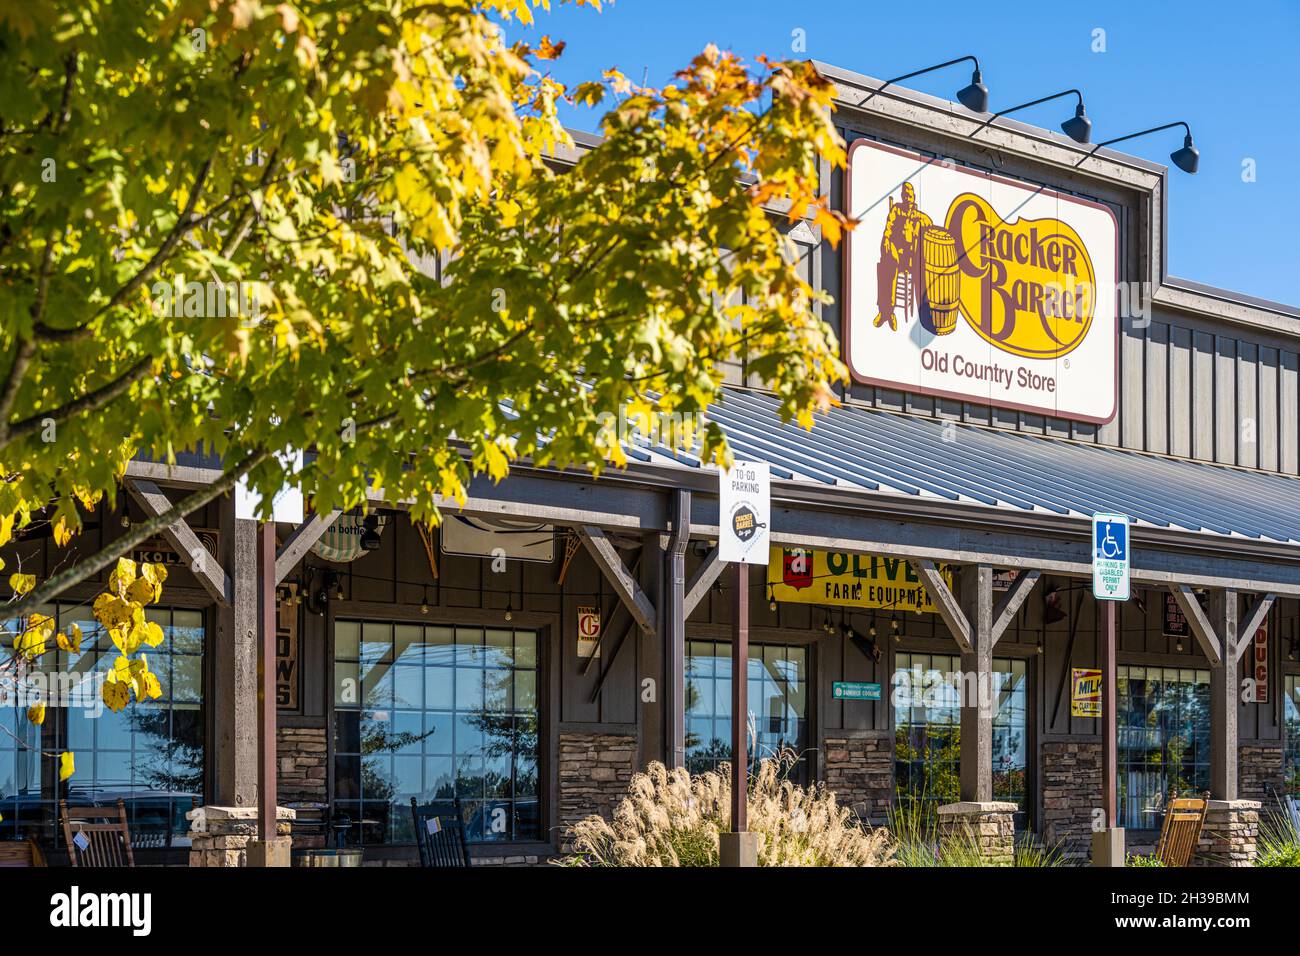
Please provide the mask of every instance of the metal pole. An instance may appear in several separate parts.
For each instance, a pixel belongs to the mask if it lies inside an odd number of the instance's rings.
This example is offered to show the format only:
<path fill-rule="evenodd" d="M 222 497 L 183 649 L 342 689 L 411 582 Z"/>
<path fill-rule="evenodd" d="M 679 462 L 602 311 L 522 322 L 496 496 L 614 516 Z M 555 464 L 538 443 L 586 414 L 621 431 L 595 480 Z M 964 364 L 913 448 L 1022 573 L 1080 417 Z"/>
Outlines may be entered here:
<path fill-rule="evenodd" d="M 257 701 L 258 723 L 258 783 L 259 839 L 265 843 L 276 837 L 277 780 L 276 769 L 276 629 L 276 580 L 275 573 L 276 543 L 274 523 L 269 521 L 259 526 L 257 548 L 258 594 L 258 682 Z"/>
<path fill-rule="evenodd" d="M 1102 806 L 1107 828 L 1117 828 L 1117 723 L 1116 664 L 1116 601 L 1106 600 L 1101 602 L 1103 609 L 1100 648 L 1100 664 L 1102 672 L 1102 743 L 1103 795 Z"/>
<path fill-rule="evenodd" d="M 732 741 L 733 745 L 732 778 L 732 832 L 740 833 L 747 831 L 747 718 L 748 714 L 747 675 L 749 615 L 748 584 L 748 566 L 740 561 L 733 564 L 735 575 L 733 594 L 732 691 Z"/>

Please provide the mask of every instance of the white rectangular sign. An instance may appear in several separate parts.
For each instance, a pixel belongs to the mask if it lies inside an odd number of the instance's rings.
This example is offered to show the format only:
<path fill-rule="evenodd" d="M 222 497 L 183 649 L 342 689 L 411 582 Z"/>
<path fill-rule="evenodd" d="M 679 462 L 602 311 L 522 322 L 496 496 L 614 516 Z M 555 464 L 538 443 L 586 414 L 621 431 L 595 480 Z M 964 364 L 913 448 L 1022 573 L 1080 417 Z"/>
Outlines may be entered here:
<path fill-rule="evenodd" d="M 770 474 L 768 463 L 735 462 L 731 469 L 720 471 L 719 498 L 719 557 L 723 562 L 768 565 L 770 520 Z"/>
<path fill-rule="evenodd" d="M 1096 423 L 1109 422 L 1115 415 L 1118 374 L 1118 226 L 1114 213 L 1104 205 L 861 138 L 849 150 L 846 208 L 860 222 L 848 236 L 843 296 L 845 356 L 854 379 L 868 385 Z"/>
<path fill-rule="evenodd" d="M 1096 514 L 1093 518 L 1093 592 L 1096 599 L 1127 601 L 1130 596 L 1129 569 L 1130 565 L 1129 540 L 1129 519 L 1126 515 L 1110 514 Z"/>

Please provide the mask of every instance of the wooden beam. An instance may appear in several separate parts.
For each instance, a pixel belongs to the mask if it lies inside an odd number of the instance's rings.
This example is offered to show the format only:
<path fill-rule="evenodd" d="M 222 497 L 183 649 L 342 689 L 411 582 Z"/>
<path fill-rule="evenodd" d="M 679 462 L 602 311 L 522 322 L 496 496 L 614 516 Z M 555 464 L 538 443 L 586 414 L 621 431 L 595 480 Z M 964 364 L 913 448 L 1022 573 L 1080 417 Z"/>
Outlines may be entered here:
<path fill-rule="evenodd" d="M 185 520 L 181 519 L 162 531 L 163 536 L 176 551 L 187 558 L 187 566 L 202 586 L 219 605 L 229 608 L 233 599 L 233 588 L 229 578 L 217 559 L 207 551 Z M 129 494 L 147 514 L 155 517 L 167 511 L 173 504 L 154 482 L 129 479 L 125 483 Z"/>
<path fill-rule="evenodd" d="M 579 526 L 576 530 L 583 543 L 639 627 L 647 634 L 657 634 L 656 610 L 636 580 L 624 565 L 615 548 L 602 529 L 594 526 Z"/>
<path fill-rule="evenodd" d="M 1248 611 L 1239 630 L 1237 644 L 1232 657 L 1234 663 L 1240 660 L 1253 641 L 1254 635 L 1274 603 L 1276 595 L 1269 593 L 1258 597 Z"/>
<path fill-rule="evenodd" d="M 328 513 L 317 513 L 295 529 L 277 553 L 275 561 L 275 584 L 283 582 L 296 564 L 321 537 L 341 513 L 340 508 Z"/>
<path fill-rule="evenodd" d="M 992 624 L 993 620 L 992 569 L 989 564 L 962 567 L 959 581 L 960 605 L 969 629 L 970 649 L 961 654 L 961 684 L 959 789 L 961 801 L 985 802 L 993 800 L 992 781 L 993 726 L 994 713 Z"/>
<path fill-rule="evenodd" d="M 1237 642 L 1239 601 L 1237 591 L 1223 588 L 1209 593 L 1207 613 L 1208 620 L 1221 628 L 1222 645 L 1225 650 L 1223 661 L 1210 668 L 1210 722 L 1211 726 L 1210 767 L 1210 795 L 1216 800 L 1234 800 L 1238 798 L 1239 724 L 1240 697 L 1239 690 L 1239 671 L 1234 654 Z"/>
<path fill-rule="evenodd" d="M 969 653 L 973 651 L 970 625 L 962 609 L 933 561 L 928 559 L 920 559 L 909 562 L 922 581 L 924 586 L 953 637 L 963 653 Z"/>
<path fill-rule="evenodd" d="M 692 576 L 685 589 L 684 608 L 685 617 L 688 618 L 703 599 L 725 568 L 725 563 L 719 559 L 719 549 L 715 546 L 708 554 Z"/>
<path fill-rule="evenodd" d="M 1193 589 L 1186 584 L 1170 585 L 1169 589 L 1189 623 L 1191 629 L 1212 667 L 1221 665 L 1224 659 L 1219 638 L 1214 627 L 1206 615 Z"/>
<path fill-rule="evenodd" d="M 1032 591 L 1041 573 L 1036 570 L 1022 570 L 1016 577 L 1008 590 L 1001 598 L 993 610 L 992 641 L 995 646 L 1005 632 Z"/>

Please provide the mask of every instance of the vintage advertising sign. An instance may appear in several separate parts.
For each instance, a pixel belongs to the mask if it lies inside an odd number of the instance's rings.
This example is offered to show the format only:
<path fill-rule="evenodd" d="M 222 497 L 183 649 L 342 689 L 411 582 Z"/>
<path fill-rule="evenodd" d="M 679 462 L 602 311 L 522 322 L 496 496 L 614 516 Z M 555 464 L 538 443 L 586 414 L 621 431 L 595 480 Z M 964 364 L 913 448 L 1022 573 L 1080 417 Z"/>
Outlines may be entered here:
<path fill-rule="evenodd" d="M 1251 652 L 1251 675 L 1255 681 L 1254 694 L 1256 703 L 1267 704 L 1269 700 L 1269 677 L 1268 654 L 1269 637 L 1268 628 L 1268 615 L 1266 615 L 1256 631 Z"/>
<path fill-rule="evenodd" d="M 194 556 L 178 554 L 169 542 L 162 537 L 148 538 L 132 551 L 132 559 L 138 562 L 159 563 L 171 566 L 192 566 Z M 196 528 L 193 531 L 214 562 L 219 557 L 219 533 L 216 529 Z"/>
<path fill-rule="evenodd" d="M 770 472 L 767 463 L 735 462 L 730 469 L 719 471 L 719 557 L 722 561 L 752 564 L 764 564 L 768 562 L 768 545 L 770 525 Z"/>
<path fill-rule="evenodd" d="M 1129 520 L 1127 516 L 1114 514 L 1096 514 L 1093 518 L 1093 592 L 1096 599 L 1126 601 L 1130 598 L 1129 568 Z"/>
<path fill-rule="evenodd" d="M 300 682 L 299 659 L 298 610 L 295 600 L 297 584 L 287 584 L 277 588 L 276 666 L 276 698 L 277 708 L 283 710 L 297 710 L 299 706 L 299 688 Z"/>
<path fill-rule="evenodd" d="M 1072 668 L 1071 715 L 1075 717 L 1098 718 L 1102 716 L 1101 696 L 1102 684 L 1102 672 L 1097 669 Z"/>
<path fill-rule="evenodd" d="M 768 582 L 775 600 L 785 602 L 926 612 L 934 612 L 935 608 L 927 591 L 909 563 L 905 559 L 796 548 L 786 549 L 773 547 L 768 564 Z M 950 570 L 945 567 L 940 571 L 951 588 L 953 582 Z"/>
<path fill-rule="evenodd" d="M 850 147 L 846 202 L 849 215 L 861 220 L 846 243 L 844 340 L 847 363 L 856 381 L 877 386 L 1095 423 L 1109 422 L 1115 415 L 1118 374 L 1118 223 L 1106 206 L 860 138 Z"/>
<path fill-rule="evenodd" d="M 599 608 L 592 606 L 577 606 L 577 654 L 580 659 L 586 659 L 600 656 L 599 641 L 601 630 L 601 617 Z"/>
<path fill-rule="evenodd" d="M 1164 611 L 1162 621 L 1162 635 L 1166 637 L 1181 638 L 1191 637 L 1190 626 L 1181 608 L 1172 594 L 1165 592 L 1164 597 Z"/>

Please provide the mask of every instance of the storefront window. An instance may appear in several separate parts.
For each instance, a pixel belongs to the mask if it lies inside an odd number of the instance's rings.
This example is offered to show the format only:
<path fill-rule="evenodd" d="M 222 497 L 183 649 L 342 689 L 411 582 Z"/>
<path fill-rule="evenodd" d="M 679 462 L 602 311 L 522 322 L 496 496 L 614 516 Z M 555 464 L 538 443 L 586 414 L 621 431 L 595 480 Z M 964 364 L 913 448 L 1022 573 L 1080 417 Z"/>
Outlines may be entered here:
<path fill-rule="evenodd" d="M 1285 676 L 1284 713 L 1286 749 L 1285 774 L 1287 791 L 1295 795 L 1300 795 L 1300 675 L 1291 674 Z"/>
<path fill-rule="evenodd" d="M 538 772 L 538 636 L 523 630 L 340 621 L 335 624 L 334 702 L 335 706 L 335 812 L 351 818 L 353 843 L 414 843 L 409 804 L 412 796 L 422 804 L 459 801 L 470 842 L 541 839 Z"/>
<path fill-rule="evenodd" d="M 788 747 L 801 757 L 791 776 L 802 781 L 806 779 L 806 761 L 801 759 L 807 745 L 808 649 L 799 645 L 753 644 L 749 648 L 747 687 L 750 718 L 751 761 L 771 756 Z M 731 759 L 731 698 L 732 676 L 731 643 L 715 641 L 690 641 L 687 648 L 686 671 L 686 756 L 688 769 L 693 773 L 710 770 Z"/>
<path fill-rule="evenodd" d="M 960 656 L 901 652 L 897 655 L 893 691 L 896 734 L 896 785 L 900 794 L 932 806 L 960 800 Z M 992 691 L 996 708 L 993 725 L 993 789 L 995 799 L 1025 805 L 1027 753 L 1027 669 L 1024 660 L 995 659 Z"/>
<path fill-rule="evenodd" d="M 1183 795 L 1198 794 L 1208 789 L 1210 772 L 1210 691 L 1208 671 L 1180 668 L 1117 666 L 1118 775 L 1120 826 L 1131 829 L 1158 829 L 1163 807 L 1173 790 Z"/>
<path fill-rule="evenodd" d="M 121 797 L 128 809 L 133 845 L 142 849 L 188 845 L 186 813 L 204 801 L 204 626 L 201 611 L 150 607 L 145 614 L 165 631 L 164 643 L 147 651 L 150 668 L 158 677 L 163 695 L 156 700 L 133 701 L 118 714 L 103 708 L 100 685 L 119 652 L 85 606 L 60 605 L 42 611 L 56 617 L 60 631 L 76 622 L 84 634 L 79 653 L 51 650 L 41 657 L 38 671 L 28 672 L 20 684 L 0 684 L 0 786 L 0 838 L 31 836 L 56 845 L 64 842 L 57 820 L 57 800 L 63 798 L 73 805 L 110 805 Z M 50 758 L 40 759 L 37 749 L 50 753 L 74 751 L 76 772 L 61 788 Z M 37 688 L 47 707 L 45 723 L 37 728 L 26 719 L 25 710 Z"/>

